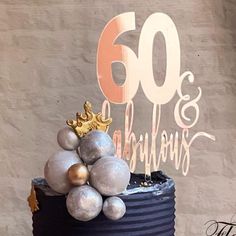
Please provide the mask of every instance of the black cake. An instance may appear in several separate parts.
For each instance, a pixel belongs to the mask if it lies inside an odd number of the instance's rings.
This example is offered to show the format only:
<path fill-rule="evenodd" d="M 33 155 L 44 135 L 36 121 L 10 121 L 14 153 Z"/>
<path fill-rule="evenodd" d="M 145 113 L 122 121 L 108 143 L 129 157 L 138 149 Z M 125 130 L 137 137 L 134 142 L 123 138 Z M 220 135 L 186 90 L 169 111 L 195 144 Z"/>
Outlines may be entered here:
<path fill-rule="evenodd" d="M 126 206 L 126 213 L 122 219 L 115 221 L 109 219 L 101 212 L 97 217 L 90 221 L 85 222 L 74 219 L 68 212 L 66 206 L 66 195 L 59 194 L 55 192 L 49 187 L 44 179 L 38 178 L 33 180 L 32 184 L 35 189 L 37 199 L 39 203 L 39 210 L 33 213 L 33 235 L 36 236 L 173 236 L 175 231 L 175 188 L 174 181 L 159 171 L 152 173 L 152 181 L 145 185 L 144 174 L 132 174 L 131 177 L 130 183 L 126 191 L 119 195 L 118 195 L 124 202 Z"/>

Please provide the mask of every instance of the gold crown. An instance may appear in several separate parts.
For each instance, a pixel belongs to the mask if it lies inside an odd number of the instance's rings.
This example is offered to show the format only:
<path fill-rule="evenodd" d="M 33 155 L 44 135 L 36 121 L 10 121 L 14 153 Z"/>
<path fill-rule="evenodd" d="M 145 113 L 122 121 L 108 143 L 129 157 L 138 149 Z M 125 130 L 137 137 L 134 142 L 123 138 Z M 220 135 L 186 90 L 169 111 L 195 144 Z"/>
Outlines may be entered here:
<path fill-rule="evenodd" d="M 66 122 L 68 126 L 70 126 L 79 137 L 82 137 L 90 131 L 93 130 L 98 130 L 107 131 L 112 121 L 112 118 L 108 118 L 106 119 L 102 116 L 101 112 L 96 114 L 95 115 L 92 111 L 92 106 L 90 102 L 86 101 L 84 105 L 85 114 L 76 113 L 76 120 L 67 120 Z"/>

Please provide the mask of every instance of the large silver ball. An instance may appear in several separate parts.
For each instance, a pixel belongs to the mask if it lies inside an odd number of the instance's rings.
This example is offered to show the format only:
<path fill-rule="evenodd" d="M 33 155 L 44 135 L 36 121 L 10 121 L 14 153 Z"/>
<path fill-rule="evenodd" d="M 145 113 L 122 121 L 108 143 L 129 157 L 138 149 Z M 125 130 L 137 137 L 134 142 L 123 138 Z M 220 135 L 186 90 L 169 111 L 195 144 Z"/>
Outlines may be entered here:
<path fill-rule="evenodd" d="M 57 135 L 57 139 L 58 143 L 63 149 L 68 150 L 76 150 L 79 145 L 79 139 L 78 137 L 73 130 L 74 129 L 68 128 L 70 127 L 66 127 L 59 130 L 59 131 Z"/>
<path fill-rule="evenodd" d="M 112 156 L 107 156 L 98 160 L 92 167 L 90 173 L 90 179 L 89 181 L 90 185 L 97 189 L 102 195 L 109 196 L 113 196 L 118 194 L 124 191 L 129 183 L 130 177 L 130 171 L 128 166 L 126 162 L 123 160 L 119 158 Z"/>
<path fill-rule="evenodd" d="M 85 163 L 91 165 L 101 157 L 103 156 L 114 155 L 115 153 L 115 148 L 114 144 L 112 140 L 108 134 L 102 131 L 95 130 L 90 132 L 87 135 L 81 139 L 79 152 L 81 157 Z"/>
<path fill-rule="evenodd" d="M 73 188 L 69 193 L 67 197 L 66 203 L 68 211 L 72 217 L 73 217 L 78 220 L 83 221 L 88 221 L 94 218 L 101 212 L 102 208 L 103 201 L 101 195 L 93 188 L 87 185 L 83 185 L 85 186 L 77 187 Z"/>
<path fill-rule="evenodd" d="M 45 166 L 44 171 L 44 175 L 47 182 L 50 187 L 56 192 L 65 194 L 69 192 L 72 187 L 72 186 L 68 178 L 67 173 L 68 169 L 73 165 L 77 163 L 82 163 L 82 162 L 79 158 L 77 153 L 76 152 L 61 150 L 63 151 L 59 151 L 56 153 L 51 157 L 50 157 Z"/>
<path fill-rule="evenodd" d="M 112 220 L 117 220 L 123 217 L 126 211 L 126 207 L 123 201 L 123 200 L 118 197 L 109 197 L 104 201 L 103 208 L 103 212 L 106 217 Z"/>

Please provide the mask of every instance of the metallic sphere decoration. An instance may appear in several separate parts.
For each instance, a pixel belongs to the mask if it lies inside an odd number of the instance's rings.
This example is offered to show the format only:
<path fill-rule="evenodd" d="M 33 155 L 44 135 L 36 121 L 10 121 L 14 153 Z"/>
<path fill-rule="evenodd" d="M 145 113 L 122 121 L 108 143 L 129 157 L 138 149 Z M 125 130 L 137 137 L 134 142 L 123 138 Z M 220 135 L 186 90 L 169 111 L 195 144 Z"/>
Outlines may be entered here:
<path fill-rule="evenodd" d="M 112 140 L 108 134 L 102 131 L 96 130 L 90 132 L 86 135 L 80 140 L 80 151 L 79 149 L 80 156 L 86 164 L 92 165 L 96 161 L 103 156 L 107 156 L 114 155 L 115 153 L 115 148 L 114 144 Z"/>
<path fill-rule="evenodd" d="M 85 165 L 81 163 L 78 163 L 71 166 L 68 171 L 68 177 L 71 183 L 76 186 L 81 186 L 87 183 L 87 182 L 89 178 L 89 173 L 88 169 Z"/>
<path fill-rule="evenodd" d="M 123 200 L 118 197 L 109 197 L 104 201 L 103 208 L 103 212 L 104 214 L 108 219 L 115 220 L 121 219 L 124 215 L 126 211 L 126 207 L 124 202 L 123 201 Z"/>
<path fill-rule="evenodd" d="M 79 159 L 77 152 L 61 150 L 63 151 L 59 151 L 52 156 L 47 162 L 44 169 L 44 175 L 47 182 L 50 187 L 55 191 L 59 193 L 65 194 L 69 192 L 72 187 L 67 175 L 68 169 L 73 165 L 77 163 L 82 163 L 81 159 Z"/>
<path fill-rule="evenodd" d="M 129 183 L 130 177 L 130 171 L 128 166 L 126 162 L 123 160 L 117 157 L 111 156 L 107 156 L 102 158 L 95 162 L 91 169 L 89 182 L 91 186 L 92 186 L 99 191 L 102 195 L 107 196 L 113 196 L 119 194 L 125 190 Z"/>
<path fill-rule="evenodd" d="M 58 143 L 63 149 L 68 150 L 76 150 L 79 145 L 79 139 L 78 137 L 72 129 L 68 127 L 65 127 L 60 130 L 59 131 L 57 135 L 57 139 Z"/>
<path fill-rule="evenodd" d="M 67 209 L 71 216 L 78 220 L 83 221 L 88 221 L 94 218 L 101 212 L 102 208 L 103 201 L 101 195 L 93 188 L 87 185 L 83 185 L 85 186 L 77 187 L 73 188 L 69 193 L 66 201 Z"/>

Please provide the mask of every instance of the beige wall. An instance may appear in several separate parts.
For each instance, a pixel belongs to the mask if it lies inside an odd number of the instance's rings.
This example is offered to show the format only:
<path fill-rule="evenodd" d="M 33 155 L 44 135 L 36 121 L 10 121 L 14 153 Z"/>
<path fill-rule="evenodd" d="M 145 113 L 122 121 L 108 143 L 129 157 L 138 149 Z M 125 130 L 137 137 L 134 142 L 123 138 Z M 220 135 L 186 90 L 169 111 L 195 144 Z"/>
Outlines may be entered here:
<path fill-rule="evenodd" d="M 0 0 L 0 135 L 0 236 L 31 236 L 31 215 L 27 205 L 26 199 L 29 192 L 31 179 L 36 176 L 42 176 L 44 164 L 48 158 L 58 147 L 56 141 L 56 132 L 63 126 L 66 119 L 73 117 L 75 112 L 81 109 L 83 102 L 87 99 L 94 103 L 98 111 L 104 99 L 97 84 L 95 67 L 97 42 L 101 32 L 106 23 L 117 14 L 129 11 L 135 11 L 137 20 L 137 32 L 123 38 L 123 41 L 137 52 L 137 39 L 144 20 L 153 12 L 163 12 L 172 17 L 178 29 L 181 47 L 181 72 L 191 70 L 196 76 L 195 86 L 200 86 L 204 92 L 200 104 L 200 120 L 191 132 L 206 131 L 216 136 L 216 143 L 203 138 L 194 143 L 191 150 L 192 157 L 189 175 L 185 178 L 169 163 L 160 167 L 175 179 L 177 189 L 176 236 L 197 236 L 204 235 L 205 228 L 204 224 L 207 220 L 216 219 L 229 221 L 232 215 L 236 213 L 236 147 L 236 82 L 235 78 L 236 70 L 236 32 L 235 28 L 236 0 L 147 0 L 143 1 L 131 0 L 124 1 L 80 0 Z M 136 133 L 143 133 L 147 128 L 144 119 L 151 119 L 151 106 L 140 90 L 135 99 Z M 161 127 L 169 132 L 177 129 L 172 120 L 174 107 L 170 104 L 165 107 Z M 113 106 L 114 128 L 123 128 L 123 106 Z M 154 62 L 158 58 L 155 50 Z"/>

